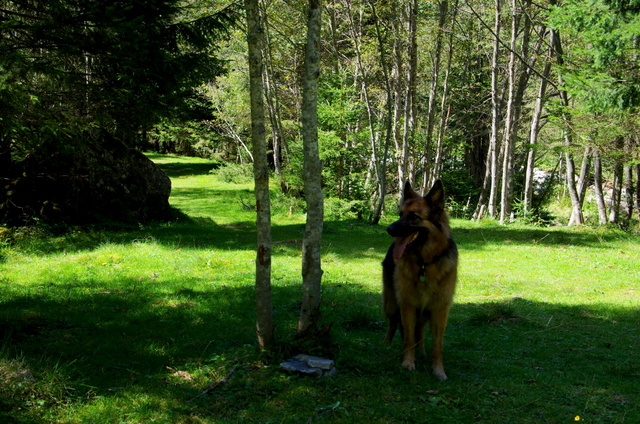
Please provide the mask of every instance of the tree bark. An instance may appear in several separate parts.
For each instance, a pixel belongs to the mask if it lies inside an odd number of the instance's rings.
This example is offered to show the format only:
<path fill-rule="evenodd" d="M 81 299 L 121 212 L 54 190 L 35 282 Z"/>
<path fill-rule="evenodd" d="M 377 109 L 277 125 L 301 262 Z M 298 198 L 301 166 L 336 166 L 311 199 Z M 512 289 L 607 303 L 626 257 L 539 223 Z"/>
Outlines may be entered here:
<path fill-rule="evenodd" d="M 633 218 L 634 203 L 635 191 L 635 187 L 633 179 L 633 165 L 627 162 L 624 166 L 624 188 L 627 206 L 627 215 L 626 220 L 629 221 Z M 629 136 L 625 143 L 625 151 L 630 157 L 633 153 L 634 148 L 632 140 Z"/>
<path fill-rule="evenodd" d="M 561 101 L 562 110 L 564 144 L 566 149 L 565 153 L 566 165 L 566 181 L 572 204 L 572 211 L 571 218 L 568 225 L 579 225 L 584 223 L 582 208 L 582 202 L 576 185 L 575 176 L 575 166 L 571 150 L 573 146 L 573 139 L 571 117 L 568 111 L 569 105 L 568 93 L 561 88 L 559 92 Z M 563 54 L 560 36 L 557 32 L 554 45 L 558 64 L 563 65 Z M 558 74 L 559 88 L 564 86 L 562 74 Z"/>
<path fill-rule="evenodd" d="M 376 189 L 379 180 L 380 168 L 380 162 L 378 152 L 378 139 L 375 128 L 376 120 L 375 115 L 369 93 L 369 77 L 365 71 L 363 63 L 361 48 L 361 33 L 357 30 L 353 12 L 351 6 L 350 0 L 343 0 L 347 11 L 347 17 L 349 21 L 351 33 L 353 41 L 356 58 L 356 74 L 353 79 L 358 82 L 358 72 L 361 77 L 361 94 L 364 101 L 367 112 L 367 120 L 369 132 L 369 139 L 371 147 L 371 158 L 369 161 L 368 171 L 364 183 L 365 190 L 373 192 L 377 190 L 371 189 L 372 174 L 375 175 Z M 373 210 L 376 207 L 375 196 L 370 199 L 370 206 Z"/>
<path fill-rule="evenodd" d="M 575 164 L 571 153 L 568 149 L 565 153 L 566 169 L 566 180 L 572 204 L 572 213 L 568 224 L 569 226 L 583 224 L 584 220 L 582 212 L 582 206 L 579 194 L 577 190 L 575 179 Z M 566 132 L 570 130 L 565 129 L 565 138 L 567 147 L 571 147 L 571 138 Z"/>
<path fill-rule="evenodd" d="M 578 182 L 577 189 L 579 197 L 581 203 L 585 202 L 584 201 L 589 175 L 590 164 L 590 160 L 592 155 L 592 150 L 590 146 L 586 146 L 584 150 L 583 159 L 581 166 L 581 171 L 580 176 Z"/>
<path fill-rule="evenodd" d="M 502 177 L 501 204 L 500 223 L 504 225 L 507 219 L 511 220 L 512 206 L 511 201 L 513 189 L 512 180 L 514 152 L 515 150 L 515 126 L 516 64 L 516 59 L 515 55 L 516 43 L 518 32 L 518 25 L 517 0 L 512 0 L 511 38 L 509 62 L 508 67 L 508 97 L 507 110 L 505 118 L 504 143 L 504 151 Z"/>
<path fill-rule="evenodd" d="M 525 216 L 529 213 L 532 205 L 533 191 L 533 173 L 535 165 L 535 157 L 538 134 L 541 127 L 540 120 L 542 114 L 542 110 L 545 99 L 547 83 L 551 67 L 551 59 L 553 52 L 555 30 L 550 30 L 550 47 L 545 65 L 543 69 L 539 88 L 531 124 L 530 131 L 525 180 L 524 203 L 523 207 Z"/>
<path fill-rule="evenodd" d="M 490 142 L 487 162 L 490 169 L 489 175 L 490 179 L 489 190 L 488 214 L 492 217 L 496 217 L 496 204 L 498 180 L 498 153 L 499 133 L 500 111 L 502 102 L 498 93 L 498 60 L 500 43 L 499 34 L 500 28 L 501 0 L 495 0 L 495 6 L 494 41 L 492 58 L 491 87 L 492 116 Z"/>
<path fill-rule="evenodd" d="M 614 169 L 613 189 L 611 197 L 610 212 L 608 221 L 611 223 L 618 223 L 619 219 L 623 175 L 623 166 L 621 162 L 617 160 Z"/>
<path fill-rule="evenodd" d="M 407 79 L 404 108 L 404 123 L 402 141 L 400 151 L 400 156 L 398 162 L 398 192 L 402 194 L 402 189 L 406 181 L 410 181 L 413 185 L 413 174 L 408 170 L 409 154 L 409 146 L 415 136 L 416 122 L 417 59 L 418 54 L 417 37 L 417 24 L 418 4 L 418 0 L 412 0 L 407 3 L 407 13 L 408 17 L 407 21 L 409 37 L 408 58 L 406 73 Z"/>
<path fill-rule="evenodd" d="M 640 164 L 637 164 L 634 166 L 635 170 L 636 177 L 635 186 L 635 205 L 638 218 L 638 226 L 640 230 Z M 637 140 L 637 147 L 640 147 L 640 140 Z"/>
<path fill-rule="evenodd" d="M 271 41 L 269 35 L 267 16 L 267 11 L 261 8 L 260 15 L 263 23 L 265 38 L 263 47 L 264 51 L 263 55 L 264 59 L 263 73 L 264 95 L 266 103 L 271 130 L 273 154 L 273 162 L 274 172 L 276 176 L 281 177 L 282 173 L 282 145 L 284 141 L 282 126 L 282 121 L 280 111 L 280 105 L 278 93 L 274 81 L 273 59 L 271 49 Z"/>
<path fill-rule="evenodd" d="M 593 151 L 594 167 L 594 177 L 595 191 L 596 203 L 598 208 L 599 224 L 603 225 L 607 223 L 607 213 L 602 186 L 602 164 L 598 149 Z"/>
<path fill-rule="evenodd" d="M 439 180 L 443 165 L 444 145 L 444 137 L 448 123 L 450 113 L 449 98 L 449 80 L 453 57 L 453 50 L 454 45 L 453 40 L 454 33 L 453 29 L 455 24 L 458 7 L 458 1 L 456 0 L 451 20 L 451 27 L 449 31 L 447 62 L 443 85 L 440 109 L 440 118 L 437 141 L 436 154 L 432 171 L 431 181 L 435 182 L 438 178 Z"/>
<path fill-rule="evenodd" d="M 297 329 L 299 335 L 304 335 L 317 328 L 320 315 L 321 281 L 323 272 L 321 268 L 321 241 L 323 226 L 323 194 L 321 184 L 322 164 L 319 157 L 318 136 L 318 118 L 317 111 L 319 67 L 320 63 L 319 53 L 321 18 L 321 0 L 309 0 L 308 25 L 303 93 L 302 120 L 303 143 L 304 149 L 304 188 L 307 207 L 307 219 L 302 249 L 302 263 L 303 291 L 302 304 Z"/>
<path fill-rule="evenodd" d="M 256 290 L 257 320 L 256 326 L 259 349 L 267 350 L 271 348 L 273 343 L 272 303 L 271 296 L 271 221 L 269 187 L 269 173 L 267 157 L 265 134 L 265 118 L 263 98 L 262 71 L 262 46 L 265 28 L 261 25 L 258 6 L 258 0 L 245 0 L 245 7 L 247 23 L 247 37 L 249 57 L 251 109 L 251 138 L 253 146 L 255 191 L 257 218 L 256 226 L 257 230 Z"/>
<path fill-rule="evenodd" d="M 377 225 L 380 221 L 386 195 L 386 166 L 388 155 L 389 146 L 391 142 L 392 128 L 392 93 L 390 75 L 388 67 L 388 58 L 384 47 L 384 43 L 379 20 L 374 3 L 369 1 L 373 13 L 377 38 L 379 46 L 379 58 L 384 80 L 386 93 L 385 120 L 385 135 L 382 160 L 378 170 L 378 201 L 373 214 L 372 221 L 372 225 Z"/>
<path fill-rule="evenodd" d="M 425 191 L 432 185 L 432 181 L 429 181 L 430 177 L 429 158 L 433 134 L 436 99 L 440 68 L 440 60 L 441 56 L 443 32 L 448 12 L 448 0 L 441 0 L 438 2 L 439 14 L 439 19 L 433 54 L 433 63 L 427 111 L 427 118 L 426 141 L 423 162 L 423 187 Z"/>

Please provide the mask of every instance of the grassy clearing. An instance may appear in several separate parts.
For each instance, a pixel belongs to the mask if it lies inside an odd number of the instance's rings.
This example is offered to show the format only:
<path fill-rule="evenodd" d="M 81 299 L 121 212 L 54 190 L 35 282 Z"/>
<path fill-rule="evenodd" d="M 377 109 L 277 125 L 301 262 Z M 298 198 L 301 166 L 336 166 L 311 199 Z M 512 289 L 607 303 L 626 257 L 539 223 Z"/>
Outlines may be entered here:
<path fill-rule="evenodd" d="M 207 161 L 164 156 L 154 158 L 173 178 L 172 204 L 187 216 L 170 223 L 124 230 L 80 229 L 62 232 L 29 229 L 0 233 L 0 423 L 231 423 L 236 422 L 287 423 L 314 422 L 419 423 L 566 423 L 640 423 L 638 384 L 640 376 L 640 237 L 612 230 L 523 227 L 453 221 L 461 256 L 459 287 L 445 342 L 445 362 L 450 381 L 439 382 L 429 374 L 428 359 L 419 357 L 417 372 L 409 373 L 400 368 L 400 341 L 383 346 L 384 320 L 380 310 L 380 262 L 390 241 L 384 230 L 355 220 L 327 220 L 323 239 L 324 321 L 333 323 L 331 344 L 307 347 L 308 351 L 333 357 L 339 374 L 319 380 L 282 374 L 277 365 L 296 350 L 291 340 L 300 301 L 300 246 L 305 218 L 298 208 L 280 208 L 273 217 L 273 290 L 276 333 L 281 345 L 269 356 L 255 348 L 253 272 L 255 237 L 251 185 L 221 183 L 209 172 L 213 165 Z"/>

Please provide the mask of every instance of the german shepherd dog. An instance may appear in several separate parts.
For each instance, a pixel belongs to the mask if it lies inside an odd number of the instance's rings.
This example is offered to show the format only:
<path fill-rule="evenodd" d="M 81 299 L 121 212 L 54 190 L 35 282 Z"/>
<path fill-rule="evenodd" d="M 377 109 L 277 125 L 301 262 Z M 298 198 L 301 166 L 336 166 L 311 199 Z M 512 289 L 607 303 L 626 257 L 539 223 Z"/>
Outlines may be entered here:
<path fill-rule="evenodd" d="M 396 240 L 391 245 L 382 264 L 383 268 L 383 308 L 388 320 L 388 329 L 385 341 L 390 344 L 398 328 L 403 339 L 404 347 L 402 366 L 409 370 L 415 370 L 415 351 L 417 346 L 426 355 L 424 336 L 426 325 L 430 323 L 432 339 L 432 370 L 434 375 L 441 380 L 447 380 L 443 364 L 443 338 L 450 309 L 452 305 L 457 277 L 458 254 L 457 247 L 451 235 L 448 217 L 445 210 L 443 183 L 438 179 L 427 195 L 423 197 L 414 191 L 408 181 L 405 185 L 401 207 L 400 219 L 389 226 L 386 231 Z"/>

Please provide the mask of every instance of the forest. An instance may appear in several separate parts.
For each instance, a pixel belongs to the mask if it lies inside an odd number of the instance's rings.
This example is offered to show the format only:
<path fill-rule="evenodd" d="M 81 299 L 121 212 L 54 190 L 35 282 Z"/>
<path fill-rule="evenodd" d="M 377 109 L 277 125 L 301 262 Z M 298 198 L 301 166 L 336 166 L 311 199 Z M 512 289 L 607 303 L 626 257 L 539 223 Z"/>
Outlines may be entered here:
<path fill-rule="evenodd" d="M 631 422 L 640 421 L 638 319 L 640 168 L 639 106 L 640 0 L 315 0 L 303 1 L 251 0 L 0 0 L 0 423 L 37 423 L 434 422 L 460 423 Z M 461 259 L 457 290 L 445 341 L 448 382 L 434 380 L 425 357 L 419 354 L 415 372 L 402 371 L 399 342 L 381 343 L 386 322 L 381 310 L 381 264 L 391 240 L 384 227 L 395 220 L 400 189 L 406 180 L 423 193 L 438 179 L 444 181 L 447 206 Z M 314 379 L 284 372 L 278 365 L 300 352 L 334 360 L 338 374 Z"/>
<path fill-rule="evenodd" d="M 453 215 L 468 218 L 493 217 L 503 224 L 517 219 L 544 224 L 616 223 L 625 226 L 637 219 L 640 166 L 638 138 L 640 9 L 638 0 L 568 0 L 424 1 L 328 0 L 322 4 L 317 119 L 323 190 L 328 198 L 336 199 L 345 211 L 378 223 L 387 195 L 397 193 L 405 180 L 425 189 L 438 177 L 446 181 Z M 13 226 L 40 221 L 78 223 L 107 219 L 144 221 L 168 216 L 169 181 L 135 152 L 154 151 L 212 158 L 235 175 L 250 174 L 254 158 L 251 136 L 246 24 L 242 4 L 203 0 L 83 1 L 3 0 L 0 7 L 1 48 L 0 111 L 0 221 Z M 303 2 L 260 1 L 258 14 L 265 42 L 261 45 L 263 96 L 266 113 L 267 154 L 271 173 L 285 194 L 297 199 L 303 194 L 302 95 L 307 4 Z M 562 198 L 567 212 L 549 208 L 550 201 Z"/>

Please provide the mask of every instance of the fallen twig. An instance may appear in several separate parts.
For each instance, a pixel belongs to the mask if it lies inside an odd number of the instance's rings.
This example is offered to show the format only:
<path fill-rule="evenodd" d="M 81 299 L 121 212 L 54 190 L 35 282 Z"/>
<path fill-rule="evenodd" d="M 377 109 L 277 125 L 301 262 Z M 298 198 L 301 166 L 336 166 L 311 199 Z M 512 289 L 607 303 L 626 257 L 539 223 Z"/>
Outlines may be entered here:
<path fill-rule="evenodd" d="M 238 368 L 233 368 L 225 377 L 215 382 L 208 388 L 193 398 L 188 401 L 190 402 L 200 397 L 208 394 L 214 390 L 221 385 L 227 383 L 230 378 L 234 375 L 237 369 Z"/>

